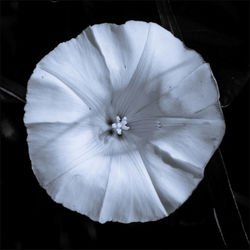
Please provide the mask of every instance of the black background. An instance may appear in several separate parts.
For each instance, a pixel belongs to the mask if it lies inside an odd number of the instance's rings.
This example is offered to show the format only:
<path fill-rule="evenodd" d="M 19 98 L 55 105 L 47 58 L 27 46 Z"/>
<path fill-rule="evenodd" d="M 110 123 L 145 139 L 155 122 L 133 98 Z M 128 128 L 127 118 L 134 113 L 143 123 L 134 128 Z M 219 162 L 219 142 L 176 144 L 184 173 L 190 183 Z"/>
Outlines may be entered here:
<path fill-rule="evenodd" d="M 213 215 L 213 203 L 207 188 L 206 180 L 202 181 L 190 199 L 172 215 L 158 222 L 124 224 L 112 223 L 100 224 L 54 203 L 37 182 L 32 172 L 27 149 L 25 128 L 22 121 L 24 104 L 0 91 L 1 103 L 1 239 L 1 248 L 44 248 L 192 248 L 225 248 Z M 225 136 L 221 145 L 221 150 L 246 230 L 249 233 L 249 95 L 249 1 L 171 1 L 171 5 L 186 45 L 198 51 L 211 66 L 218 83 L 227 127 Z M 128 20 L 141 20 L 155 22 L 161 24 L 156 1 L 1 1 L 1 74 L 9 85 L 13 81 L 25 88 L 36 63 L 59 43 L 76 36 L 89 25 L 98 23 L 109 22 L 120 24 Z M 225 209 L 223 219 L 228 222 L 226 230 L 231 234 L 234 248 L 242 248 L 246 246 L 233 231 L 235 227 L 230 212 Z M 216 164 L 212 168 L 216 169 Z"/>

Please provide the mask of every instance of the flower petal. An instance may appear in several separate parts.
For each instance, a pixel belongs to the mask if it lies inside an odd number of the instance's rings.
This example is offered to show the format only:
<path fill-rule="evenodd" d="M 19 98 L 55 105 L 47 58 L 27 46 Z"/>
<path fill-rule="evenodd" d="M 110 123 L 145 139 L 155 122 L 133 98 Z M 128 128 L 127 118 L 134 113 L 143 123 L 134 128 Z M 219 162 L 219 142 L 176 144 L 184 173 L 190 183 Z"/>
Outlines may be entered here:
<path fill-rule="evenodd" d="M 180 206 L 191 194 L 194 189 L 203 177 L 203 169 L 200 169 L 186 162 L 173 158 L 170 154 L 161 151 L 158 147 L 151 144 L 147 144 L 142 148 L 140 152 L 148 173 L 162 203 L 167 211 L 168 215 Z"/>
<path fill-rule="evenodd" d="M 80 119 L 86 116 L 90 113 L 89 107 L 70 89 L 66 86 L 59 80 L 41 69 L 38 66 L 34 71 L 28 83 L 28 89 L 26 99 L 24 122 L 27 124 L 34 123 L 51 122 L 49 123 L 55 122 L 70 123 L 75 122 Z"/>
<path fill-rule="evenodd" d="M 110 80 L 115 90 L 127 86 L 136 68 L 141 56 L 147 37 L 148 27 L 148 23 L 139 21 L 129 21 L 124 24 L 120 25 L 112 24 L 105 24 L 95 25 L 90 28 L 91 29 L 93 38 L 98 46 L 100 52 L 105 60 L 106 66 L 109 71 Z"/>
<path fill-rule="evenodd" d="M 54 123 L 33 123 L 27 126 L 28 132 L 28 136 L 27 140 L 29 145 L 29 152 L 32 163 L 33 170 L 41 185 L 45 186 L 56 179 L 75 168 L 80 167 L 87 159 L 97 155 L 103 150 L 103 144 L 98 140 L 97 133 L 95 133 L 94 128 L 84 122 L 80 122 L 80 121 L 72 124 Z"/>
<path fill-rule="evenodd" d="M 202 64 L 199 68 L 192 72 L 189 76 L 185 78 L 177 85 L 168 91 L 164 91 L 165 87 L 166 86 L 162 85 L 163 90 L 160 92 L 164 95 L 159 99 L 159 103 L 160 109 L 164 112 L 166 116 L 176 116 L 183 117 L 189 116 L 194 113 L 206 108 L 211 105 L 217 103 L 219 104 L 219 93 L 216 82 L 210 69 L 209 64 Z"/>
<path fill-rule="evenodd" d="M 148 23 L 148 29 L 147 36 L 141 56 L 134 73 L 126 89 L 117 93 L 114 99 L 114 106 L 118 106 L 117 110 L 123 110 L 124 115 L 128 116 L 132 113 L 135 112 L 148 102 L 146 100 L 152 101 L 152 97 L 154 98 L 162 94 L 161 84 L 164 84 L 166 88 L 172 87 L 180 82 L 184 78 L 197 68 L 203 63 L 203 60 L 199 54 L 192 50 L 186 48 L 182 42 L 176 38 L 169 32 L 158 25 L 153 23 Z M 146 95 L 146 99 L 142 97 Z"/>
<path fill-rule="evenodd" d="M 194 119 L 190 118 L 189 119 L 171 118 L 173 119 L 165 118 L 161 118 L 161 128 L 155 131 L 155 132 L 151 139 L 152 144 L 157 146 L 163 151 L 167 152 L 175 158 L 192 164 L 203 169 L 216 149 L 220 143 L 224 134 L 225 129 L 225 125 L 223 120 Z M 215 109 L 217 107 L 214 105 Z"/>
<path fill-rule="evenodd" d="M 131 151 L 128 153 L 115 156 L 117 157 L 112 157 L 111 166 L 111 171 L 109 176 L 109 180 L 106 191 L 100 216 L 100 222 L 115 221 L 126 223 L 138 221 L 142 222 L 159 219 L 167 215 L 167 214 L 158 196 L 145 168 L 144 164 L 138 151 Z"/>
<path fill-rule="evenodd" d="M 94 108 L 98 110 L 103 106 L 103 101 L 108 99 L 111 94 L 111 86 L 109 76 L 109 72 L 106 67 L 104 59 L 98 48 L 98 46 L 92 36 L 92 31 L 90 26 L 74 39 L 68 41 L 60 44 L 40 61 L 37 66 L 60 80 L 77 95 L 81 98 L 83 102 L 91 108 Z"/>
<path fill-rule="evenodd" d="M 67 172 L 47 185 L 46 189 L 49 195 L 57 202 L 62 204 L 66 207 L 72 210 L 88 216 L 93 220 L 98 221 L 100 220 L 100 212 L 102 207 L 103 199 L 105 195 L 107 184 L 109 179 L 110 165 L 111 158 L 106 155 L 98 154 L 93 157 L 82 161 L 78 168 L 75 168 Z"/>

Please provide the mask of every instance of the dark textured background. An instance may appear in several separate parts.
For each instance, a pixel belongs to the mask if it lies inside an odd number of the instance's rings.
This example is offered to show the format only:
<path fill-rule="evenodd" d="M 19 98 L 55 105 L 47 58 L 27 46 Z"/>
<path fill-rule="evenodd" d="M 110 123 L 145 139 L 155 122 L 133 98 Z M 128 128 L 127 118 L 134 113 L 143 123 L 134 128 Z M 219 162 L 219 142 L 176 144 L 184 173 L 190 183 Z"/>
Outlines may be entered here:
<path fill-rule="evenodd" d="M 242 231 L 238 230 L 239 222 L 238 214 L 234 210 L 230 189 L 220 159 L 216 157 L 210 162 L 206 176 L 189 200 L 171 216 L 157 222 L 124 224 L 112 223 L 100 224 L 54 203 L 37 182 L 31 170 L 26 143 L 26 132 L 22 121 L 24 104 L 6 93 L 3 89 L 11 90 L 19 96 L 24 96 L 27 82 L 37 62 L 60 42 L 68 40 L 77 35 L 90 24 L 106 22 L 123 23 L 127 20 L 137 20 L 152 21 L 160 24 L 169 15 L 174 15 L 183 39 L 186 45 L 198 51 L 211 66 L 218 83 L 227 127 L 225 136 L 221 145 L 221 150 L 246 231 L 249 232 L 249 66 L 249 1 L 170 1 L 173 12 L 165 11 L 170 5 L 154 1 L 56 1 L 1 1 L 1 89 L 0 93 L 1 103 L 1 221 L 1 248 L 44 248 L 191 248 L 225 248 L 213 212 L 215 206 L 227 245 L 236 248 L 247 248 Z M 160 20 L 159 12 L 164 16 Z"/>

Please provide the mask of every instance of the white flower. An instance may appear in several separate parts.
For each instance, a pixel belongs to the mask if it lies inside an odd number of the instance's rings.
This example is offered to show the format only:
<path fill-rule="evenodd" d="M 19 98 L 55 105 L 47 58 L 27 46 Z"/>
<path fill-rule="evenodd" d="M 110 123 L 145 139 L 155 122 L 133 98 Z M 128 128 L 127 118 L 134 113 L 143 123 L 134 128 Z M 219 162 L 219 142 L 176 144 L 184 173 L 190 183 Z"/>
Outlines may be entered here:
<path fill-rule="evenodd" d="M 40 184 L 56 202 L 61 203 L 68 208 L 88 216 L 92 219 L 100 222 L 115 221 L 126 223 L 138 221 L 154 221 L 169 215 L 187 199 L 203 177 L 204 168 L 222 140 L 225 128 L 222 112 L 220 106 L 217 84 L 208 64 L 204 62 L 200 55 L 194 51 L 186 48 L 183 43 L 157 24 L 135 21 L 129 21 L 123 25 L 101 24 L 89 27 L 74 39 L 60 44 L 38 63 L 28 83 L 27 101 L 24 120 L 28 133 L 29 152 L 33 170 Z"/>

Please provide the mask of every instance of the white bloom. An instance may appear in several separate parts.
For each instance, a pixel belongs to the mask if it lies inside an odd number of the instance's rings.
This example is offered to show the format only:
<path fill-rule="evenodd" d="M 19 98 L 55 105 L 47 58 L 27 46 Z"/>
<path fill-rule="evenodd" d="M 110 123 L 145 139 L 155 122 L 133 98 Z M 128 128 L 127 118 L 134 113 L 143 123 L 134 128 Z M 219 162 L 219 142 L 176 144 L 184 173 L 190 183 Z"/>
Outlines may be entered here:
<path fill-rule="evenodd" d="M 92 219 L 103 223 L 110 220 L 126 223 L 137 221 L 153 221 L 169 215 L 187 199 L 203 177 L 204 168 L 222 140 L 225 128 L 222 112 L 220 106 L 217 84 L 208 64 L 204 62 L 200 55 L 194 51 L 186 48 L 183 43 L 157 24 L 134 21 L 129 21 L 123 25 L 101 24 L 89 27 L 74 39 L 60 44 L 38 63 L 28 83 L 27 101 L 24 120 L 28 133 L 29 152 L 33 170 L 40 184 L 56 202 L 61 203 L 68 208 L 88 216 Z"/>

